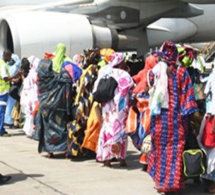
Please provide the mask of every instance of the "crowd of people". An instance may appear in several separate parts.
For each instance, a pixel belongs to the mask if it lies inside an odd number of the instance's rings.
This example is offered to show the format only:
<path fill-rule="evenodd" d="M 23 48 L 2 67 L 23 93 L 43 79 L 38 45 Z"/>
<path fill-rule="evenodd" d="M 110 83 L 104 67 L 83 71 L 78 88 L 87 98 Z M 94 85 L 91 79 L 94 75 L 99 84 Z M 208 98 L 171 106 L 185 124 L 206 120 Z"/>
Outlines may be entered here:
<path fill-rule="evenodd" d="M 208 77 L 204 77 L 204 68 L 201 56 L 191 47 L 177 45 L 170 41 L 165 41 L 159 50 L 148 53 L 145 61 L 139 58 L 136 63 L 131 56 L 117 52 L 110 48 L 84 50 L 83 54 L 77 54 L 72 58 L 66 55 L 66 46 L 62 43 L 58 44 L 54 53 L 44 53 L 44 58 L 40 60 L 33 55 L 20 61 L 17 55 L 13 54 L 8 50 L 4 51 L 3 58 L 0 62 L 0 136 L 5 137 L 10 136 L 3 126 L 17 127 L 22 128 L 27 136 L 38 141 L 38 153 L 47 152 L 47 158 L 53 158 L 55 152 L 63 152 L 66 158 L 90 158 L 95 158 L 97 162 L 101 162 L 107 167 L 112 167 L 112 161 L 116 159 L 123 168 L 127 166 L 126 157 L 128 137 L 132 138 L 132 142 L 140 153 L 140 161 L 143 165 L 143 169 L 154 179 L 156 189 L 160 194 L 175 193 L 180 192 L 185 187 L 184 182 L 185 177 L 183 171 L 184 164 L 182 156 L 190 139 L 190 131 L 194 134 L 199 146 L 207 157 L 207 170 L 202 177 L 206 179 L 214 181 L 208 189 L 209 193 L 215 193 L 215 164 L 214 160 L 215 150 L 215 135 L 213 147 L 204 144 L 209 139 L 205 131 L 207 125 L 210 121 L 210 134 L 215 134 L 215 94 L 215 68 Z M 0 175 L 0 183 L 5 182 L 11 178 Z"/>

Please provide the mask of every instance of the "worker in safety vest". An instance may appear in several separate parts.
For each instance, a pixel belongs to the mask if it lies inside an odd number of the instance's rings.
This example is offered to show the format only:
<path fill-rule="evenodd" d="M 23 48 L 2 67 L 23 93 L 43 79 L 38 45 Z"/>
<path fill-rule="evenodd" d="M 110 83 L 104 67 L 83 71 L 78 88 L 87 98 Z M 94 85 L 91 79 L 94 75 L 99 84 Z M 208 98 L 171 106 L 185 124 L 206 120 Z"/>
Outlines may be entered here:
<path fill-rule="evenodd" d="M 8 98 L 10 86 L 10 82 L 11 78 L 10 79 L 9 69 L 7 63 L 11 58 L 11 51 L 7 49 L 3 52 L 3 58 L 4 59 L 0 60 L 0 136 L 8 137 L 9 135 L 5 130 L 4 125 L 4 121 L 6 106 Z"/>

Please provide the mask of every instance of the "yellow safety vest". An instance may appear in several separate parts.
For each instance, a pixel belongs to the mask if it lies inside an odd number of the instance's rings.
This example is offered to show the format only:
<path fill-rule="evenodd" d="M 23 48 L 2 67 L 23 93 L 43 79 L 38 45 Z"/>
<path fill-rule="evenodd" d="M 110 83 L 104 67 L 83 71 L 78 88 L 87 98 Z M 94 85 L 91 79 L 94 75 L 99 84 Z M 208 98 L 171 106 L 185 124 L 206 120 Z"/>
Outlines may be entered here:
<path fill-rule="evenodd" d="M 2 78 L 1 73 L 0 71 L 0 92 L 8 91 L 10 88 L 10 82 L 7 82 Z M 7 72 L 8 78 L 10 76 L 9 71 L 8 65 L 2 60 L 0 60 L 0 69 L 1 71 L 1 67 L 4 66 L 5 66 Z"/>

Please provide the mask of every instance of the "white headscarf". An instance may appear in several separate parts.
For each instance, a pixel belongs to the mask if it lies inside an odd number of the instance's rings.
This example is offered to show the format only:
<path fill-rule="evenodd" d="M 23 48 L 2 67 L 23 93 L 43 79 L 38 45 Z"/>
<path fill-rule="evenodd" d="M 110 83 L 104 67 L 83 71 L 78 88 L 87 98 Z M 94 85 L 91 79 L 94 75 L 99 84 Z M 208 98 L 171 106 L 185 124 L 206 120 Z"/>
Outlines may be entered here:
<path fill-rule="evenodd" d="M 212 98 L 209 110 L 208 109 L 208 113 L 210 113 L 214 115 L 215 115 L 215 68 L 213 68 L 212 71 L 209 76 L 207 83 L 205 87 L 205 89 L 204 93 L 207 94 L 210 92 L 212 93 Z"/>
<path fill-rule="evenodd" d="M 30 67 L 36 70 L 37 70 L 40 60 L 40 59 L 34 56 L 30 56 L 28 59 L 28 60 L 30 63 Z"/>

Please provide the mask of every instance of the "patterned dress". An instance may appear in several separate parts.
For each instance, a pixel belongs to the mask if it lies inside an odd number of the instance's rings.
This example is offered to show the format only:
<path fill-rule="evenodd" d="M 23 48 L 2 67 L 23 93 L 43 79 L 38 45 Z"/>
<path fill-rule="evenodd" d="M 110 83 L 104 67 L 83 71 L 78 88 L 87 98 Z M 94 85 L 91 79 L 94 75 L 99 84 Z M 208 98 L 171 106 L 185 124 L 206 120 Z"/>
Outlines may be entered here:
<path fill-rule="evenodd" d="M 171 73 L 171 77 L 168 78 L 169 106 L 169 109 L 161 109 L 161 114 L 157 116 L 151 116 L 151 123 L 150 132 L 152 139 L 152 148 L 149 156 L 148 163 L 148 172 L 152 177 L 156 185 L 157 190 L 162 192 L 179 191 L 184 187 L 182 169 L 182 153 L 184 149 L 187 126 L 185 120 L 187 121 L 189 115 L 199 110 L 198 109 L 196 103 L 194 91 L 192 83 L 188 73 L 184 67 L 178 67 L 174 65 L 170 66 Z M 153 80 L 153 76 L 151 72 L 150 75 L 151 82 Z"/>
<path fill-rule="evenodd" d="M 92 93 L 93 87 L 97 77 L 98 67 L 97 65 L 90 64 L 88 68 L 83 71 L 83 73 L 80 78 L 77 82 L 77 93 L 75 99 L 73 110 L 74 114 L 72 122 L 69 126 L 68 129 L 68 133 L 67 150 L 68 156 L 73 157 L 75 157 L 81 155 L 85 155 L 86 151 L 84 152 L 81 148 L 85 135 L 85 131 L 87 127 L 87 121 L 90 114 L 91 109 L 93 102 L 93 97 Z"/>
<path fill-rule="evenodd" d="M 115 90 L 115 94 L 114 99 L 102 104 L 102 114 L 103 122 L 99 137 L 98 144 L 96 160 L 101 161 L 110 160 L 115 157 L 118 158 L 125 159 L 126 152 L 127 148 L 127 137 L 125 131 L 126 125 L 126 121 L 128 114 L 128 103 L 130 96 L 129 90 L 132 88 L 134 84 L 132 79 L 126 71 L 115 68 L 107 67 L 102 68 L 99 72 L 99 77 L 95 85 L 96 89 L 98 82 L 102 76 L 108 74 L 115 78 L 118 83 L 118 85 Z M 121 148 L 118 154 L 112 152 L 112 146 L 117 143 L 121 143 Z"/>

